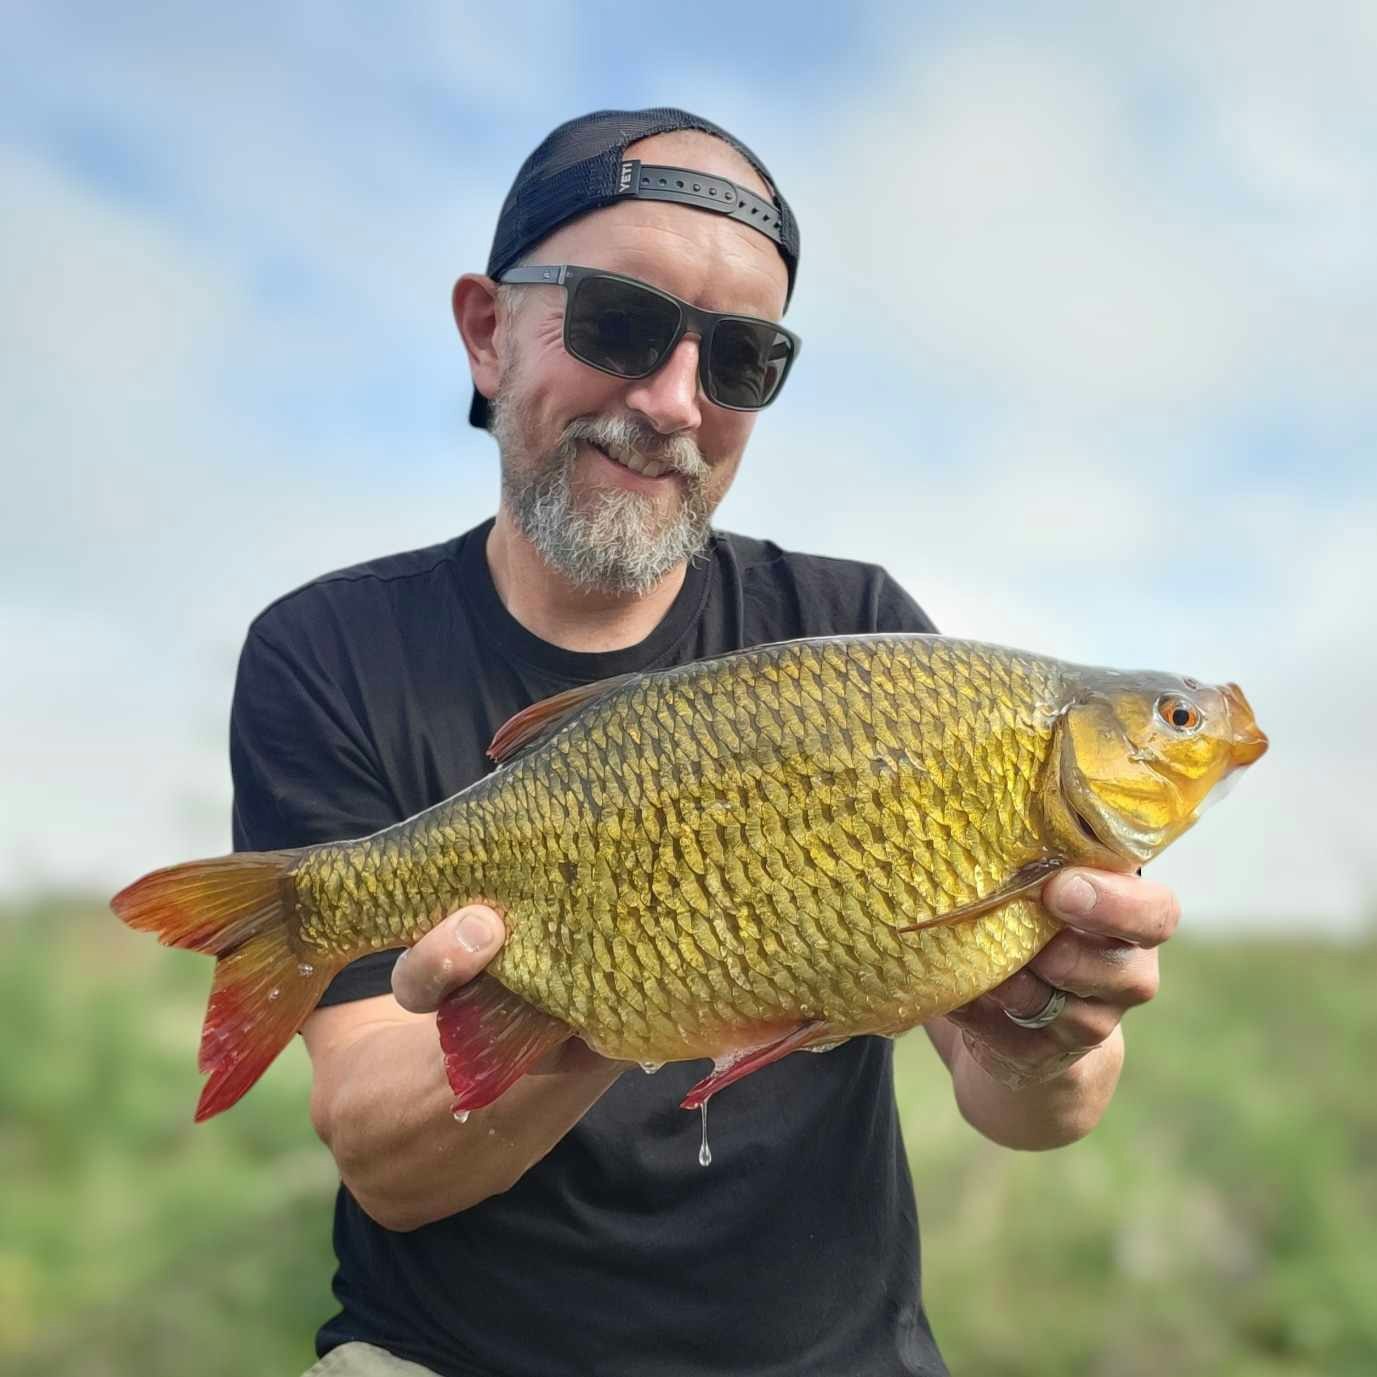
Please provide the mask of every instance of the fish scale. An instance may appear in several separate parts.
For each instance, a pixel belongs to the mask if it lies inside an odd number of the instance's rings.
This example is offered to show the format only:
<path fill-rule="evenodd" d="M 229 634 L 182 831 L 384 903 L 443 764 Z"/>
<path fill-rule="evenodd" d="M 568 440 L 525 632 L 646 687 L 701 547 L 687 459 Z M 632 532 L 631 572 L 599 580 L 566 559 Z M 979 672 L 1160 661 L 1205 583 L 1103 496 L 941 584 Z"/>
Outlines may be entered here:
<path fill-rule="evenodd" d="M 333 974 L 364 952 L 412 944 L 463 903 L 486 902 L 503 912 L 508 937 L 484 976 L 453 994 L 439 1012 L 440 1041 L 458 1109 L 481 1108 L 572 1032 L 607 1056 L 650 1064 L 712 1055 L 717 1068 L 684 1102 L 694 1106 L 732 1080 L 796 1048 L 829 1046 L 861 1033 L 896 1033 L 971 1000 L 1026 964 L 1058 929 L 1032 895 L 1051 869 L 1072 862 L 1132 870 L 1190 826 L 1211 789 L 1230 771 L 1258 759 L 1268 745 L 1237 685 L 1214 688 L 1175 676 L 1096 669 L 980 643 L 897 633 L 789 642 L 570 691 L 520 714 L 498 732 L 492 751 L 501 768 L 435 808 L 366 839 L 191 863 L 146 876 L 112 901 L 125 922 L 220 957 L 201 1048 L 208 1079 L 197 1117 L 219 1112 L 240 1097 L 307 1017 Z"/>
<path fill-rule="evenodd" d="M 510 936 L 490 971 L 514 992 L 570 1025 L 606 1055 L 665 1061 L 714 1050 L 725 1032 L 818 1017 L 879 1030 L 966 993 L 950 980 L 961 971 L 972 990 L 1023 964 L 1052 933 L 1051 920 L 1020 904 L 976 921 L 984 940 L 963 942 L 958 963 L 937 931 L 897 938 L 894 927 L 982 897 L 1036 854 L 1039 836 L 1026 804 L 1052 725 L 1014 707 L 1055 696 L 1055 661 L 993 661 L 989 653 L 951 643 L 873 638 L 821 646 L 795 642 L 758 655 L 746 673 L 729 658 L 674 671 L 609 694 L 556 736 L 455 799 L 447 812 L 388 835 L 391 874 L 419 898 L 408 940 L 460 903 L 483 898 L 505 911 Z M 344 912 L 359 889 L 305 888 L 334 909 L 318 929 L 334 934 L 373 926 L 376 945 L 390 945 L 398 934 L 365 905 Z M 749 840 L 743 855 L 718 818 Z M 420 873 L 444 877 L 443 885 L 420 885 Z"/>

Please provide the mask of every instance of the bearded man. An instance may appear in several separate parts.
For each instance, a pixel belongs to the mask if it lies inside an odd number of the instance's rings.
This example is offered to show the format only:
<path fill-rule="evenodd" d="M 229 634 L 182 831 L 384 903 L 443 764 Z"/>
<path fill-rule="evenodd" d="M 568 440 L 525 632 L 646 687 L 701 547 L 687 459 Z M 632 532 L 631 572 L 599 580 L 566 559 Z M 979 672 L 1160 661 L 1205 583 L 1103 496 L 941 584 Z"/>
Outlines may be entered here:
<path fill-rule="evenodd" d="M 502 209 L 487 274 L 462 276 L 452 299 L 475 390 L 471 419 L 497 438 L 502 490 L 496 517 L 445 544 L 332 573 L 274 603 L 252 625 L 240 664 L 232 721 L 236 848 L 264 851 L 368 834 L 424 809 L 479 779 L 493 732 L 522 707 L 574 685 L 797 636 L 935 629 L 920 608 L 877 566 L 798 554 L 711 528 L 761 410 L 778 396 L 801 345 L 779 322 L 793 289 L 800 240 L 792 212 L 761 161 L 724 130 L 684 111 L 601 112 L 560 126 L 525 162 Z M 945 1373 L 921 1299 L 917 1218 L 895 1104 L 890 1042 L 860 1037 L 822 1056 L 786 1056 L 713 1107 L 713 1169 L 699 1167 L 697 1120 L 676 1106 L 702 1068 L 675 1064 L 651 1079 L 572 1040 L 461 1127 L 454 1122 L 433 1013 L 445 995 L 481 971 L 503 942 L 501 914 L 476 906 L 451 915 L 405 955 L 378 952 L 340 973 L 303 1029 L 313 1068 L 312 1122 L 338 1162 L 336 1314 L 319 1332 L 316 1372 L 459 1377 L 692 1374 L 876 1377 Z M 1064 871 L 1043 888 L 1043 903 L 1071 925 L 1005 986 L 927 1028 L 967 1120 L 1008 1147 L 1046 1149 L 1092 1129 L 1113 1094 L 1123 1057 L 1122 1012 L 1156 993 L 1156 946 L 1174 930 L 1178 906 L 1169 892 L 1132 876 Z"/>

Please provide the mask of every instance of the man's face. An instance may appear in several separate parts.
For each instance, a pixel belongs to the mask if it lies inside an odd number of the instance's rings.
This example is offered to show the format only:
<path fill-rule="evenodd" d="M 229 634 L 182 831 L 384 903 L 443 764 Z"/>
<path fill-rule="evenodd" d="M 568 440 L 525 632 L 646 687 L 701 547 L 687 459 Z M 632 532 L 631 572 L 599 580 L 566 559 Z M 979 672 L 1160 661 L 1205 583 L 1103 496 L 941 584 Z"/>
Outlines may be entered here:
<path fill-rule="evenodd" d="M 711 515 L 731 484 L 756 415 L 717 407 L 702 394 L 698 380 L 698 337 L 686 335 L 656 373 L 633 382 L 601 373 L 566 354 L 562 342 L 565 290 L 541 285 L 507 288 L 497 343 L 502 368 L 490 422 L 501 453 L 504 507 L 549 565 L 577 586 L 617 594 L 644 594 L 706 542 Z M 787 268 L 774 244 L 755 230 L 689 206 L 631 201 L 590 213 L 552 233 L 528 258 L 531 262 L 576 264 L 632 276 L 709 310 L 779 319 L 787 290 Z M 767 189 L 723 143 L 705 136 L 671 134 L 641 141 L 627 152 L 646 161 L 676 164 L 729 177 L 765 195 Z"/>

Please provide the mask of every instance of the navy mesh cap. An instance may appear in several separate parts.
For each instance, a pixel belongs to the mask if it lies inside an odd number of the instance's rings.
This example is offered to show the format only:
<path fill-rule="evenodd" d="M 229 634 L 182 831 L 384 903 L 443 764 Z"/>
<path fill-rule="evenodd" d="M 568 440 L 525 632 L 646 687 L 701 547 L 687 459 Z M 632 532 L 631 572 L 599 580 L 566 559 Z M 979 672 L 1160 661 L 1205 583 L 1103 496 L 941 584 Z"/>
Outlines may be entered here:
<path fill-rule="evenodd" d="M 630 197 L 677 201 L 750 224 L 775 242 L 786 264 L 788 275 L 786 307 L 793 290 L 799 255 L 799 232 L 794 216 L 765 166 L 747 146 L 710 121 L 676 108 L 654 108 L 641 111 L 598 111 L 563 123 L 544 139 L 522 165 L 501 208 L 486 272 L 495 278 L 560 225 L 584 213 Z M 684 169 L 645 165 L 624 158 L 629 144 L 653 135 L 684 129 L 701 131 L 727 143 L 749 162 L 775 194 L 770 202 L 724 178 L 696 173 L 690 180 L 675 175 Z M 475 388 L 470 413 L 471 424 L 487 429 L 489 403 Z"/>

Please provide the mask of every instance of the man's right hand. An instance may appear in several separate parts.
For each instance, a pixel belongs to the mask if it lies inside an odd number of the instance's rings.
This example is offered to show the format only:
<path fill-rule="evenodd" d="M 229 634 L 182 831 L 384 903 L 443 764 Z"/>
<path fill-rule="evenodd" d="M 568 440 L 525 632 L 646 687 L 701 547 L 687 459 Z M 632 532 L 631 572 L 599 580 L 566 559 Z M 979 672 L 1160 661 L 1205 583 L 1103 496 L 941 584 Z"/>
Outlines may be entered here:
<path fill-rule="evenodd" d="M 474 904 L 446 917 L 398 960 L 392 975 L 393 994 L 316 1009 L 301 1030 L 313 1064 L 312 1122 L 334 1156 L 343 1182 L 366 1212 L 384 1227 L 405 1231 L 457 1213 L 509 1188 L 553 1147 L 626 1069 L 626 1064 L 605 1060 L 574 1037 L 552 1052 L 492 1104 L 456 1124 L 452 1110 L 453 1094 L 445 1075 L 434 1012 L 450 992 L 480 975 L 500 949 L 506 932 L 500 915 L 489 907 Z"/>
<path fill-rule="evenodd" d="M 477 977 L 498 952 L 505 938 L 505 925 L 498 911 L 484 905 L 469 905 L 446 918 L 400 957 L 392 972 L 393 996 L 403 1009 L 420 1014 L 433 1013 L 450 993 Z M 607 1061 L 574 1036 L 534 1064 L 527 1075 L 541 1075 L 553 1072 L 580 1072 L 626 1065 Z"/>

